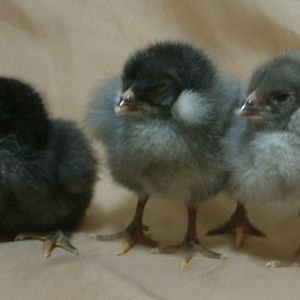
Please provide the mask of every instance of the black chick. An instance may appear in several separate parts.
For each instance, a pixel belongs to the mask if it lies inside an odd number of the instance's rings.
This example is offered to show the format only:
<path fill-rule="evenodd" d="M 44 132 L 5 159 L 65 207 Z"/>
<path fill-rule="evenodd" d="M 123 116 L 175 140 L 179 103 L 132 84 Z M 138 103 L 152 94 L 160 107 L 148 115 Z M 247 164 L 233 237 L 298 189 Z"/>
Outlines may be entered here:
<path fill-rule="evenodd" d="M 236 199 L 243 202 L 254 201 L 265 203 L 272 201 L 279 201 L 295 210 L 295 204 L 299 208 L 300 158 L 300 61 L 300 54 L 293 53 L 281 55 L 267 62 L 255 71 L 249 83 L 245 101 L 237 112 L 238 116 L 228 136 L 226 146 L 232 173 L 231 186 L 231 192 Z M 288 260 L 271 262 L 269 266 L 276 267 L 285 266 L 293 262 L 296 256 L 300 254 L 300 248 L 294 257 Z"/>
<path fill-rule="evenodd" d="M 74 123 L 57 119 L 50 119 L 40 96 L 32 87 L 16 79 L 0 77 L 0 195 L 0 232 L 17 235 L 16 240 L 28 239 L 39 239 L 44 241 L 44 257 L 49 257 L 53 248 L 60 247 L 75 254 L 78 250 L 69 242 L 69 233 L 77 227 L 81 221 L 90 202 L 96 177 L 96 160 L 87 140 Z"/>
<path fill-rule="evenodd" d="M 116 182 L 135 192 L 138 198 L 138 204 L 133 220 L 124 232 L 107 236 L 95 236 L 100 240 L 110 240 L 121 237 L 126 237 L 129 243 L 117 254 L 124 254 L 139 241 L 154 247 L 157 243 L 145 235 L 146 226 L 142 224 L 143 211 L 150 196 L 168 199 L 186 201 L 188 216 L 187 232 L 184 241 L 180 245 L 163 248 L 159 248 L 162 253 L 183 248 L 188 253 L 182 262 L 182 268 L 189 262 L 196 251 L 213 258 L 222 258 L 223 256 L 207 249 L 199 242 L 196 232 L 196 219 L 198 205 L 219 191 L 226 180 L 226 168 L 223 162 L 223 155 L 220 142 L 230 123 L 235 103 L 238 98 L 239 88 L 234 82 L 218 73 L 208 57 L 201 50 L 182 43 L 162 42 L 138 51 L 126 63 L 120 80 L 116 79 L 108 83 L 96 96 L 91 105 L 88 121 L 95 137 L 100 139 L 106 147 L 108 155 L 108 164 L 112 175 Z"/>

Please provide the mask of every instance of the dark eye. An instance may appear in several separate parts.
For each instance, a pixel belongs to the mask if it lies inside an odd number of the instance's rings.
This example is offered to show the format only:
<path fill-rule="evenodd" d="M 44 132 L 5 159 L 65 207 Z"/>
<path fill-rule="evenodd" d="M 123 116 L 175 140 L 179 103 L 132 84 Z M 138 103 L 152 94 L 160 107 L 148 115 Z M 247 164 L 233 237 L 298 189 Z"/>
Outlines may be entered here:
<path fill-rule="evenodd" d="M 147 90 L 147 94 L 151 95 L 155 95 L 164 93 L 165 89 L 166 89 L 165 86 L 161 85 L 154 85 L 156 86 L 149 87 Z"/>
<path fill-rule="evenodd" d="M 280 104 L 288 102 L 290 100 L 291 96 L 289 93 L 283 93 L 272 97 L 273 102 L 277 103 L 275 104 Z"/>

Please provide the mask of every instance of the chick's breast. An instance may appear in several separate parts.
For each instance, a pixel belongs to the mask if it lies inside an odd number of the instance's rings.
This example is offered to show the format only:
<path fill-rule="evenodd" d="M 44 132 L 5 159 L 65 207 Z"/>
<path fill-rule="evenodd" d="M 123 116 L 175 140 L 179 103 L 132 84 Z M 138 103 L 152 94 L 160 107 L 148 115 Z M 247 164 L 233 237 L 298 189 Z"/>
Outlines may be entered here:
<path fill-rule="evenodd" d="M 99 132 L 100 137 L 107 150 L 110 171 L 117 182 L 137 192 L 144 192 L 160 198 L 168 198 L 184 200 L 189 199 L 193 192 L 200 200 L 210 194 L 221 179 L 223 170 L 217 166 L 221 159 L 218 151 L 212 153 L 218 142 L 204 138 L 198 128 L 186 128 L 184 124 L 180 124 L 171 117 L 167 119 L 145 119 L 141 122 L 124 116 L 115 116 L 113 110 L 115 103 L 116 92 L 111 89 L 111 98 L 103 98 L 103 91 L 100 97 L 101 101 L 94 102 L 89 122 L 97 122 L 95 136 Z M 213 145 L 212 149 L 209 144 Z M 93 128 L 93 124 L 89 127 Z"/>
<path fill-rule="evenodd" d="M 300 159 L 299 155 L 300 147 L 300 136 L 293 132 L 284 131 L 280 132 L 260 132 L 253 134 L 249 140 L 242 139 L 237 147 L 241 153 L 235 157 L 231 157 L 231 162 L 233 170 L 233 180 L 234 195 L 241 200 L 258 201 L 280 201 L 295 198 L 299 191 L 300 175 Z"/>

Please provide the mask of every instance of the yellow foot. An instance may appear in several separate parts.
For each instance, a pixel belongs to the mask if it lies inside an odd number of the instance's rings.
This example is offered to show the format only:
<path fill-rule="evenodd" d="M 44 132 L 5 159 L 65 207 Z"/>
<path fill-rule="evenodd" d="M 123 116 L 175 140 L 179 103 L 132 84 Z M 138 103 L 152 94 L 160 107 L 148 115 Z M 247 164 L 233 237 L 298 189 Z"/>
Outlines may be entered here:
<path fill-rule="evenodd" d="M 56 231 L 56 232 L 44 235 L 43 234 L 33 233 L 28 233 L 20 234 L 15 237 L 15 240 L 18 241 L 30 239 L 35 240 L 41 240 L 44 242 L 43 247 L 43 257 L 46 258 L 50 257 L 52 252 L 54 248 L 58 247 L 63 249 L 75 255 L 78 255 L 78 250 L 72 245 L 70 241 L 70 237 L 60 230 Z"/>
<path fill-rule="evenodd" d="M 226 259 L 227 257 L 223 255 L 208 249 L 201 245 L 199 241 L 192 240 L 190 241 L 185 241 L 177 245 L 168 246 L 164 247 L 159 247 L 155 249 L 154 253 L 175 253 L 181 250 L 185 251 L 185 255 L 180 264 L 181 269 L 184 269 L 189 263 L 194 256 L 199 254 L 209 258 L 218 259 Z"/>
<path fill-rule="evenodd" d="M 126 243 L 116 254 L 119 255 L 124 255 L 138 243 L 144 245 L 151 247 L 155 247 L 157 246 L 157 242 L 145 234 L 145 231 L 148 231 L 148 227 L 143 225 L 139 225 L 131 224 L 123 231 L 118 233 L 108 235 L 104 235 L 92 234 L 91 237 L 96 240 L 101 241 L 110 241 L 121 238 L 125 238 L 127 242 Z"/>

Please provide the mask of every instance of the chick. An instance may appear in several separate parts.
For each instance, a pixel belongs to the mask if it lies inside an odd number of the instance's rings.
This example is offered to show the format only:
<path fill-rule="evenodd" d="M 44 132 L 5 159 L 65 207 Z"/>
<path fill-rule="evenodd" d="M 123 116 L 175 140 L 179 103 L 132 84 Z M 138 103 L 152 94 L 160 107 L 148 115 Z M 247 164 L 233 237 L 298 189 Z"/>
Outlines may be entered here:
<path fill-rule="evenodd" d="M 69 238 L 70 232 L 76 228 L 81 221 L 90 202 L 93 192 L 93 188 L 96 178 L 96 159 L 86 139 L 74 123 L 57 119 L 50 119 L 40 96 L 31 86 L 16 79 L 0 77 L 0 160 L 1 192 L 0 203 L 0 230 L 9 234 L 17 235 L 16 240 L 31 239 L 39 239 L 44 241 L 43 255 L 48 258 L 55 247 L 60 247 L 76 255 L 77 250 L 70 242 Z"/>
<path fill-rule="evenodd" d="M 135 53 L 126 63 L 121 78 L 110 82 L 98 92 L 90 107 L 88 122 L 95 137 L 100 139 L 106 147 L 108 155 L 108 164 L 112 175 L 116 182 L 131 190 L 137 195 L 138 201 L 136 212 L 132 222 L 123 232 L 107 236 L 95 236 L 99 240 L 110 240 L 121 237 L 126 237 L 129 243 L 116 254 L 124 254 L 139 241 L 154 247 L 157 243 L 144 234 L 147 228 L 142 222 L 143 212 L 149 197 L 186 201 L 188 216 L 188 224 L 185 239 L 180 245 L 159 248 L 159 252 L 171 252 L 183 248 L 187 253 L 181 264 L 183 268 L 191 259 L 196 251 L 213 258 L 223 258 L 223 256 L 204 247 L 199 241 L 196 231 L 196 221 L 198 205 L 219 191 L 226 181 L 227 175 L 220 141 L 230 124 L 240 88 L 234 81 L 218 73 L 210 60 L 201 50 L 184 43 L 162 42 L 150 46 Z"/>
<path fill-rule="evenodd" d="M 300 87 L 300 54 L 291 53 L 279 56 L 267 62 L 255 71 L 248 85 L 247 96 L 237 113 L 238 117 L 228 136 L 226 143 L 227 152 L 232 174 L 231 185 L 232 194 L 236 199 L 245 203 L 252 201 L 257 201 L 263 203 L 270 201 L 280 201 L 284 204 L 293 208 L 294 203 L 299 204 L 300 162 Z M 284 266 L 292 263 L 295 257 L 287 261 L 278 261 L 272 262 L 268 265 L 274 267 Z M 300 250 L 296 252 L 299 256 Z"/>

